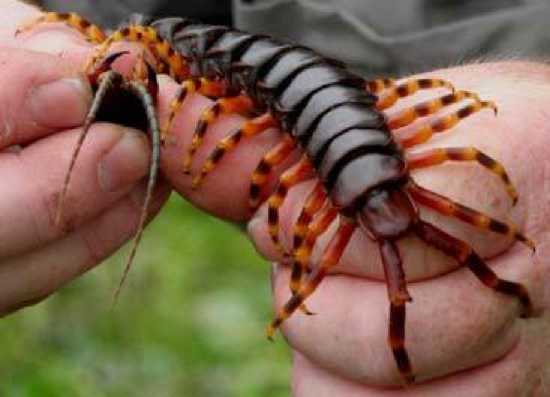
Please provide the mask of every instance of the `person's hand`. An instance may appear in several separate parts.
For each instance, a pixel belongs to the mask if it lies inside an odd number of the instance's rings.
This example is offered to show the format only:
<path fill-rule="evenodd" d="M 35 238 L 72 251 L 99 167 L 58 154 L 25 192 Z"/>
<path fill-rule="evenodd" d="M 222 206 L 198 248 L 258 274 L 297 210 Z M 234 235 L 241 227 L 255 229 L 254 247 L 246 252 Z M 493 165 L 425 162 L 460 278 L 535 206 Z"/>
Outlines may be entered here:
<path fill-rule="evenodd" d="M 520 193 L 520 202 L 513 210 L 499 181 L 491 174 L 475 165 L 451 164 L 415 172 L 414 176 L 420 184 L 498 217 L 510 216 L 538 244 L 535 257 L 519 244 L 504 252 L 506 241 L 424 211 L 423 216 L 457 236 L 469 240 L 482 254 L 494 256 L 489 262 L 501 277 L 525 283 L 542 316 L 527 320 L 518 319 L 519 307 L 516 302 L 482 286 L 466 269 L 458 269 L 454 262 L 412 238 L 404 239 L 400 245 L 408 278 L 414 280 L 409 287 L 415 301 L 408 305 L 407 345 L 415 371 L 421 384 L 404 389 L 389 389 L 402 383 L 386 340 L 388 304 L 377 249 L 361 232 L 357 232 L 341 263 L 308 301 L 308 307 L 319 314 L 312 317 L 296 314 L 281 327 L 294 351 L 293 392 L 295 396 L 488 396 L 546 395 L 548 391 L 550 347 L 545 336 L 549 330 L 549 319 L 544 310 L 550 301 L 543 287 L 548 280 L 548 227 L 545 222 L 550 211 L 545 184 L 547 179 L 545 149 L 548 144 L 548 113 L 545 108 L 550 92 L 550 72 L 547 67 L 526 63 L 504 63 L 469 66 L 435 73 L 438 77 L 450 80 L 459 88 L 479 92 L 482 97 L 496 101 L 500 111 L 497 119 L 488 111 L 471 117 L 452 132 L 432 140 L 434 145 L 476 146 L 501 161 L 508 170 Z M 273 130 L 247 140 L 230 153 L 197 191 L 190 190 L 191 178 L 182 174 L 182 159 L 201 111 L 212 102 L 195 94 L 187 99 L 172 132 L 174 143 L 164 147 L 162 169 L 182 195 L 211 213 L 236 222 L 249 222 L 248 229 L 259 251 L 273 261 L 279 260 L 266 234 L 265 207 L 251 220 L 246 208 L 250 176 L 262 155 L 280 139 L 280 134 Z M 209 129 L 205 143 L 195 159 L 195 172 L 218 140 L 240 124 L 243 119 L 237 116 L 225 116 Z M 312 183 L 306 182 L 292 190 L 282 211 L 282 238 L 288 244 L 292 223 Z M 275 266 L 273 282 L 277 308 L 288 298 L 288 268 Z M 160 104 L 161 117 L 166 117 L 168 104 L 177 87 L 169 78 L 161 78 Z M 78 58 L 79 49 L 67 51 L 60 47 L 59 54 L 71 59 Z M 37 35 L 45 37 L 52 31 L 65 35 L 66 29 L 58 28 Z M 273 186 L 284 164 L 271 178 Z"/>
<path fill-rule="evenodd" d="M 37 12 L 31 7 L 13 2 L 1 5 L 0 27 L 0 139 L 0 176 L 2 180 L 0 202 L 0 316 L 45 298 L 64 284 L 99 263 L 119 248 L 135 231 L 144 197 L 144 186 L 139 182 L 149 171 L 149 147 L 146 135 L 142 132 L 104 123 L 94 125 L 77 163 L 64 209 L 63 222 L 58 225 L 54 220 L 59 194 L 82 123 L 90 105 L 92 94 L 87 81 L 74 64 L 59 56 L 36 52 L 25 48 L 39 47 L 43 49 L 76 48 L 71 36 L 65 35 L 65 43 L 59 33 L 42 34 L 18 43 L 13 37 L 16 25 Z M 164 185 L 158 188 L 151 213 L 157 212 L 170 190 Z M 82 51 L 86 49 L 85 44 L 79 44 Z"/>
<path fill-rule="evenodd" d="M 434 138 L 428 146 L 474 146 L 503 162 L 520 194 L 520 201 L 514 209 L 499 179 L 476 164 L 453 163 L 413 172 L 414 178 L 419 184 L 501 219 L 511 218 L 537 245 L 536 255 L 518 243 L 506 250 L 510 241 L 422 209 L 422 217 L 472 244 L 488 261 L 500 277 L 523 283 L 528 289 L 541 316 L 525 320 L 518 318 L 520 307 L 516 301 L 485 287 L 467 270 L 415 238 L 404 238 L 400 243 L 413 301 L 408 306 L 406 343 L 419 384 L 402 389 L 395 387 L 402 384 L 387 341 L 388 299 L 377 247 L 361 231 L 356 233 L 341 262 L 306 303 L 318 315 L 309 317 L 297 312 L 281 329 L 294 352 L 293 395 L 297 397 L 320 396 L 450 396 L 487 397 L 546 396 L 550 391 L 550 318 L 546 311 L 550 303 L 547 285 L 550 281 L 550 206 L 548 188 L 550 181 L 550 161 L 546 155 L 550 142 L 550 113 L 546 107 L 550 100 L 550 67 L 535 64 L 514 62 L 474 65 L 434 72 L 432 76 L 450 80 L 457 88 L 478 92 L 483 99 L 495 100 L 500 110 L 496 118 L 491 111 L 483 111 L 470 117 L 452 131 Z M 181 194 L 209 212 L 240 223 L 248 220 L 247 199 L 250 176 L 262 155 L 281 138 L 278 132 L 270 131 L 248 140 L 229 153 L 196 192 L 190 189 L 190 178 L 181 173 L 182 159 L 199 114 L 211 102 L 195 95 L 185 104 L 174 130 L 177 143 L 167 147 L 163 154 L 163 169 Z M 309 180 L 291 190 L 282 211 L 282 237 L 288 249 L 293 222 L 314 182 Z M 265 205 L 248 224 L 249 233 L 259 251 L 274 263 L 282 259 L 275 252 L 267 236 Z M 208 132 L 204 148 L 197 153 L 195 172 L 216 143 L 242 122 L 238 116 L 228 116 L 214 124 Z M 289 297 L 289 268 L 275 264 L 273 278 L 275 306 L 280 308 Z M 442 93 L 434 91 L 415 96 L 412 102 Z M 174 90 L 174 84 L 164 84 L 164 90 Z M 320 246 L 330 237 L 325 235 Z"/>

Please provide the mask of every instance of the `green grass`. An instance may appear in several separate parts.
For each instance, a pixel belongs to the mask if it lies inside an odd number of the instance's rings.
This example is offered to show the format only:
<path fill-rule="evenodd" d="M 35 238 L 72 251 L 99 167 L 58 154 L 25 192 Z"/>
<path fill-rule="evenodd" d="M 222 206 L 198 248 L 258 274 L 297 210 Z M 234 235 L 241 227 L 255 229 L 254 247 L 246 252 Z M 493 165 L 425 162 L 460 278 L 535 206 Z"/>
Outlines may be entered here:
<path fill-rule="evenodd" d="M 0 396 L 28 397 L 71 396 L 148 396 L 285 397 L 289 395 L 289 372 L 290 360 L 287 345 L 279 338 L 276 344 L 266 342 L 263 328 L 271 315 L 268 263 L 258 256 L 244 235 L 234 227 L 208 216 L 173 196 L 160 215 L 148 228 L 134 267 L 114 311 L 110 311 L 112 295 L 121 273 L 127 249 L 38 305 L 2 319 L 0 326 Z"/>

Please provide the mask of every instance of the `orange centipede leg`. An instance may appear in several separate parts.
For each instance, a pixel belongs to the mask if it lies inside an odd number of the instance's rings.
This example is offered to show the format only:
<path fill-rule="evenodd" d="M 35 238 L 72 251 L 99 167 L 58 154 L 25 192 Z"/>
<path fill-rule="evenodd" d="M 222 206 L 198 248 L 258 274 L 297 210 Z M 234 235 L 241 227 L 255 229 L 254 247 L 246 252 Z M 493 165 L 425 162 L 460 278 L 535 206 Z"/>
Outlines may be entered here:
<path fill-rule="evenodd" d="M 170 103 L 169 108 L 168 118 L 161 131 L 161 136 L 164 142 L 168 141 L 167 140 L 175 118 L 186 100 L 190 95 L 196 92 L 206 96 L 223 96 L 226 90 L 226 83 L 221 80 L 209 80 L 205 78 L 190 78 L 183 81 L 180 85 L 176 93 Z"/>
<path fill-rule="evenodd" d="M 122 41 L 140 43 L 151 51 L 159 63 L 159 65 L 166 65 L 168 68 L 167 73 L 178 82 L 181 82 L 189 77 L 189 70 L 187 62 L 182 55 L 175 50 L 167 41 L 160 37 L 156 30 L 151 26 L 131 25 L 115 31 L 102 42 L 88 62 L 85 69 L 87 70 L 98 62 L 98 60 L 103 58 L 109 49 L 114 43 Z"/>
<path fill-rule="evenodd" d="M 407 189 L 415 201 L 420 204 L 430 208 L 443 215 L 459 219 L 464 222 L 484 230 L 488 230 L 498 234 L 509 236 L 521 242 L 533 250 L 535 249 L 534 243 L 520 232 L 513 224 L 499 221 L 488 216 L 482 213 L 455 202 L 448 198 L 423 188 L 414 183 L 410 183 Z"/>
<path fill-rule="evenodd" d="M 316 289 L 331 268 L 338 263 L 357 225 L 353 220 L 347 218 L 341 217 L 339 227 L 326 248 L 318 265 L 312 272 L 306 283 L 304 283 L 298 292 L 291 297 L 279 311 L 275 319 L 269 325 L 267 329 L 267 335 L 269 339 L 272 339 L 274 333 L 284 321 L 292 315 Z"/>
<path fill-rule="evenodd" d="M 408 166 L 410 170 L 428 167 L 441 164 L 447 161 L 475 161 L 495 174 L 500 178 L 505 186 L 507 192 L 515 205 L 518 199 L 518 194 L 509 177 L 504 167 L 494 159 L 473 147 L 455 148 L 449 147 L 447 148 L 436 148 L 417 153 L 410 153 L 406 154 Z"/>
<path fill-rule="evenodd" d="M 265 154 L 258 164 L 252 175 L 251 179 L 249 195 L 249 208 L 251 213 L 255 212 L 261 203 L 262 199 L 261 195 L 264 188 L 267 184 L 269 179 L 269 176 L 273 168 L 280 164 L 288 158 L 296 146 L 296 140 L 288 134 L 284 134 L 282 140 Z"/>
<path fill-rule="evenodd" d="M 265 131 L 272 127 L 276 127 L 278 124 L 277 120 L 269 113 L 266 113 L 253 119 L 245 121 L 241 127 L 220 141 L 205 161 L 199 174 L 192 180 L 192 187 L 195 189 L 199 187 L 203 180 L 216 166 L 227 152 L 235 148 L 240 141 L 244 138 L 253 136 Z M 192 146 L 189 152 L 184 166 L 188 166 L 189 157 L 193 156 L 191 152 L 193 148 L 196 150 L 197 146 Z M 194 138 L 193 142 L 197 142 Z"/>
<path fill-rule="evenodd" d="M 317 182 L 313 189 L 309 194 L 293 228 L 293 253 L 300 247 L 306 236 L 309 226 L 313 220 L 313 218 L 322 208 L 326 201 L 327 196 L 323 185 L 321 182 Z M 301 285 L 302 277 L 306 270 L 306 268 L 301 261 L 293 260 L 292 264 L 290 282 L 290 289 L 293 294 L 297 293 Z M 301 310 L 306 314 L 312 314 L 303 304 Z"/>
<path fill-rule="evenodd" d="M 383 91 L 384 90 L 395 86 L 395 82 L 393 79 L 385 78 L 380 78 L 382 79 L 369 80 L 365 82 L 365 88 L 368 92 L 372 93 L 377 94 Z"/>
<path fill-rule="evenodd" d="M 421 90 L 440 88 L 447 88 L 454 92 L 455 90 L 452 84 L 444 80 L 432 78 L 423 78 L 419 79 L 411 79 L 397 85 L 395 85 L 383 92 L 376 104 L 377 110 L 384 110 L 395 104 L 400 98 L 404 98 L 412 95 Z"/>
<path fill-rule="evenodd" d="M 393 241 L 387 240 L 383 240 L 379 244 L 382 261 L 384 266 L 384 270 L 390 304 L 389 329 L 388 339 L 399 371 L 407 383 L 413 383 L 415 379 L 409 357 L 405 347 L 405 335 L 406 303 L 412 301 L 406 285 L 405 274 L 403 268 L 402 261 L 397 247 Z"/>
<path fill-rule="evenodd" d="M 434 114 L 441 109 L 465 99 L 470 99 L 477 103 L 481 108 L 488 107 L 493 109 L 496 115 L 497 110 L 496 106 L 493 102 L 480 100 L 477 94 L 465 91 L 457 91 L 437 98 L 422 102 L 416 105 L 398 112 L 397 114 L 389 117 L 388 123 L 388 127 L 393 130 L 409 125 L 419 118 Z"/>
<path fill-rule="evenodd" d="M 394 134 L 394 138 L 400 143 L 403 148 L 409 148 L 424 143 L 430 139 L 434 134 L 448 131 L 462 120 L 475 113 L 485 108 L 489 108 L 496 109 L 494 104 L 489 101 L 483 101 L 470 103 L 449 114 L 441 116 L 430 122 L 422 125 L 410 131 Z"/>
<path fill-rule="evenodd" d="M 268 199 L 268 231 L 272 241 L 278 251 L 284 254 L 285 252 L 279 241 L 279 209 L 283 204 L 290 188 L 307 179 L 310 177 L 313 170 L 312 164 L 307 156 L 303 155 L 301 159 L 293 166 L 282 174 L 279 180 L 279 182 L 275 191 Z"/>
<path fill-rule="evenodd" d="M 93 24 L 81 16 L 75 13 L 46 12 L 39 17 L 29 22 L 24 24 L 17 29 L 16 35 L 32 30 L 43 24 L 52 23 L 61 23 L 76 30 L 83 35 L 86 40 L 93 44 L 100 44 L 105 41 L 106 37 L 105 33 L 98 26 Z"/>
<path fill-rule="evenodd" d="M 212 105 L 202 112 L 197 123 L 189 152 L 184 165 L 184 172 L 189 174 L 192 161 L 192 157 L 201 145 L 208 128 L 220 115 L 225 114 L 236 113 L 245 116 L 253 110 L 254 104 L 250 97 L 245 94 L 241 95 L 222 98 L 215 101 Z"/>
<path fill-rule="evenodd" d="M 428 244 L 438 249 L 449 256 L 456 259 L 462 265 L 467 266 L 482 283 L 488 287 L 501 293 L 515 297 L 522 305 L 523 309 L 522 316 L 527 317 L 533 314 L 532 302 L 527 290 L 522 284 L 500 279 L 489 267 L 483 260 L 469 245 L 462 241 L 453 237 L 445 232 L 426 222 L 420 221 L 415 226 L 414 232 L 423 240 Z"/>

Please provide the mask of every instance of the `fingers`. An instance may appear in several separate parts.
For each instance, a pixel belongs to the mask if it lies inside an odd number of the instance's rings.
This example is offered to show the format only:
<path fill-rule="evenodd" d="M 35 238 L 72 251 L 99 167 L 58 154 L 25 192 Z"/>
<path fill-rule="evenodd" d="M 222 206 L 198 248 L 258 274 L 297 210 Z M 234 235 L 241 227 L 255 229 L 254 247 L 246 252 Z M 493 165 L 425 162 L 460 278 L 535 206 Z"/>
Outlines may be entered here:
<path fill-rule="evenodd" d="M 141 178 L 147 174 L 149 165 L 149 148 L 146 135 L 141 132 L 109 124 L 95 124 L 84 145 L 77 162 L 63 209 L 62 225 L 57 225 L 54 221 L 59 195 L 79 131 L 72 130 L 47 137 L 23 149 L 20 153 L 6 152 L 0 154 L 0 177 L 3 181 L 2 190 L 0 197 L 0 213 L 4 214 L 0 234 L 0 258 L 18 254 L 47 244 L 58 238 L 71 229 L 78 227 L 98 215 L 126 195 Z"/>
<path fill-rule="evenodd" d="M 99 263 L 113 253 L 135 233 L 140 214 L 146 188 L 141 184 L 115 203 L 106 211 L 88 222 L 83 224 L 73 232 L 61 239 L 52 242 L 42 247 L 28 253 L 0 261 L 0 315 L 5 315 L 23 307 L 40 301 L 71 280 L 75 278 Z M 149 212 L 151 217 L 157 213 L 168 197 L 170 190 L 164 182 L 156 191 Z"/>
<path fill-rule="evenodd" d="M 40 10 L 36 7 L 17 0 L 2 0 L 2 12 L 0 15 L 0 45 L 13 45 L 15 41 L 15 32 L 18 26 L 21 22 L 35 18 L 40 14 Z"/>
<path fill-rule="evenodd" d="M 23 144 L 63 129 L 78 126 L 84 119 L 91 101 L 91 91 L 86 80 L 77 70 L 72 68 L 60 59 L 49 55 L 19 49 L 1 48 L 0 53 L 0 118 L 0 149 L 15 144 Z"/>
<path fill-rule="evenodd" d="M 454 376 L 410 386 L 406 388 L 379 388 L 365 385 L 340 376 L 317 365 L 298 352 L 294 352 L 292 380 L 293 397 L 317 397 L 332 396 L 361 397 L 472 397 L 530 396 L 539 397 L 546 396 L 550 383 L 550 379 L 547 375 L 548 367 L 547 358 L 550 353 L 550 346 L 545 340 L 550 327 L 550 317 L 546 316 L 521 325 L 519 342 L 507 354 L 495 361 L 471 370 L 465 371 Z"/>
<path fill-rule="evenodd" d="M 485 365 L 506 356 L 515 346 L 521 337 L 521 327 L 527 322 L 517 318 L 521 308 L 516 300 L 495 293 L 481 284 L 464 268 L 438 278 L 410 284 L 408 288 L 413 300 L 407 307 L 406 344 L 418 381 L 421 382 Z M 402 386 L 402 380 L 397 370 L 387 339 L 389 306 L 385 283 L 361 278 L 333 275 L 326 278 L 314 295 L 307 301 L 308 307 L 318 315 L 312 317 L 296 314 L 281 327 L 287 340 L 293 348 L 301 353 L 317 366 L 328 369 L 339 376 L 367 385 L 376 386 Z M 544 272 L 534 273 L 530 264 L 517 265 L 524 259 L 521 253 L 511 254 L 499 262 L 498 273 L 504 278 L 521 281 L 535 294 L 534 299 L 540 303 L 541 299 L 540 293 Z M 276 307 L 280 307 L 289 297 L 288 287 L 289 271 L 285 266 L 278 266 L 275 271 L 273 284 Z"/>
<path fill-rule="evenodd" d="M 192 95 L 187 98 L 175 121 L 170 137 L 171 142 L 164 147 L 162 159 L 162 167 L 171 183 L 178 192 L 196 205 L 219 217 L 236 221 L 249 220 L 248 199 L 251 176 L 264 154 L 280 141 L 280 133 L 273 129 L 246 139 L 245 143 L 237 146 L 227 154 L 216 168 L 202 183 L 200 189 L 191 190 L 192 177 L 183 174 L 183 163 L 184 155 L 191 143 L 191 137 L 201 113 L 213 103 L 201 95 Z M 236 115 L 223 115 L 210 126 L 204 142 L 194 158 L 192 174 L 196 174 L 200 170 L 200 166 L 219 141 L 240 126 L 245 119 Z M 161 78 L 161 92 L 159 104 L 162 122 L 167 116 L 169 103 L 175 94 L 177 86 L 167 78 Z M 288 167 L 289 163 L 296 160 L 296 155 L 275 169 L 266 191 L 272 190 L 277 176 L 280 172 Z"/>

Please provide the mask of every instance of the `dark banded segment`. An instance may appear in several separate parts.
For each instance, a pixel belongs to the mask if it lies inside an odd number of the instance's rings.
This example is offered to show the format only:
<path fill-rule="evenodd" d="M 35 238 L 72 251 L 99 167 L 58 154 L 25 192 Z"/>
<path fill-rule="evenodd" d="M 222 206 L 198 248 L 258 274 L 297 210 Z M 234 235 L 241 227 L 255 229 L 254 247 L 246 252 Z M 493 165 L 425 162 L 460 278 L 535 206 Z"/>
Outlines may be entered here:
<path fill-rule="evenodd" d="M 432 149 L 417 153 L 413 153 L 407 154 L 407 161 L 410 170 L 415 169 L 428 167 L 441 164 L 447 161 L 475 161 L 499 177 L 502 181 L 508 194 L 512 200 L 514 205 L 518 202 L 518 194 L 515 188 L 512 184 L 508 175 L 504 167 L 498 162 L 489 156 L 473 147 L 465 147 L 463 148 L 440 148 Z"/>
<path fill-rule="evenodd" d="M 302 136 L 304 132 L 314 128 L 314 123 L 318 123 L 321 117 L 331 110 L 343 105 L 350 104 L 374 104 L 376 99 L 375 97 L 362 90 L 358 90 L 352 87 L 339 84 L 335 84 L 323 88 L 314 92 L 309 100 L 303 106 L 295 116 L 296 120 L 294 127 L 296 131 L 295 136 Z"/>
<path fill-rule="evenodd" d="M 342 134 L 331 140 L 320 163 L 317 167 L 320 178 L 325 181 L 328 191 L 332 188 L 341 171 L 347 164 L 356 159 L 363 156 L 367 156 L 374 153 L 392 155 L 399 152 L 390 138 L 384 134 L 377 133 L 377 131 L 353 129 Z"/>
<path fill-rule="evenodd" d="M 372 107 L 366 104 L 346 103 L 331 109 L 326 113 L 320 116 L 307 131 L 300 131 L 296 130 L 297 137 L 302 143 L 311 157 L 316 158 L 326 145 L 333 139 L 350 129 L 370 129 L 379 131 L 383 134 L 391 134 L 383 129 L 385 121 L 384 116 L 372 109 Z"/>
<path fill-rule="evenodd" d="M 426 222 L 420 221 L 415 226 L 415 233 L 428 244 L 440 250 L 449 256 L 454 258 L 462 265 L 466 265 L 484 285 L 498 292 L 517 298 L 521 304 L 523 309 L 522 317 L 530 317 L 533 313 L 532 301 L 526 289 L 522 284 L 500 279 L 469 245 Z"/>
<path fill-rule="evenodd" d="M 371 190 L 382 184 L 387 184 L 391 181 L 397 181 L 406 175 L 406 168 L 402 159 L 398 156 L 376 153 L 371 154 L 357 158 L 345 165 L 335 180 L 330 183 L 334 184 L 329 192 L 331 198 L 334 205 L 344 209 L 350 209 Z"/>
<path fill-rule="evenodd" d="M 534 251 L 535 247 L 534 243 L 522 234 L 515 225 L 499 221 L 475 210 L 455 202 L 448 198 L 423 188 L 411 182 L 408 186 L 408 190 L 415 201 L 436 211 L 443 215 L 453 217 L 481 229 L 488 230 L 503 235 L 509 236 L 521 242 Z"/>
<path fill-rule="evenodd" d="M 261 203 L 261 196 L 264 186 L 266 186 L 273 168 L 281 163 L 289 157 L 296 145 L 296 141 L 287 134 L 284 134 L 282 140 L 273 148 L 265 154 L 258 164 L 252 175 L 251 180 L 249 196 L 249 207 L 251 212 L 255 211 Z"/>

